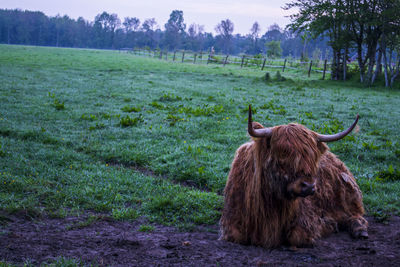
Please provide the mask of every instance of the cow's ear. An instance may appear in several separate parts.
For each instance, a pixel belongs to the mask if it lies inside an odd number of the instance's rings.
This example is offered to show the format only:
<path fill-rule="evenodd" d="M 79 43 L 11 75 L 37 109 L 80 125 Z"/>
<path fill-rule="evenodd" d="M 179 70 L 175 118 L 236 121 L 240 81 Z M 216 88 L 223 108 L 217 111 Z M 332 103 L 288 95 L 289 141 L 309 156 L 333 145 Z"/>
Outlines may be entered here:
<path fill-rule="evenodd" d="M 325 153 L 328 149 L 328 146 L 323 142 L 318 142 L 317 140 L 317 144 L 319 151 L 320 149 L 321 154 Z"/>
<path fill-rule="evenodd" d="M 252 125 L 253 129 L 260 129 L 265 128 L 263 125 L 257 122 L 252 122 Z"/>
<path fill-rule="evenodd" d="M 252 125 L 253 129 L 259 129 L 266 128 L 263 125 L 257 122 L 252 122 Z M 270 142 L 270 137 L 268 137 L 267 139 L 265 138 L 252 137 L 251 135 L 251 139 L 255 141 L 260 140 L 267 140 L 268 146 Z"/>

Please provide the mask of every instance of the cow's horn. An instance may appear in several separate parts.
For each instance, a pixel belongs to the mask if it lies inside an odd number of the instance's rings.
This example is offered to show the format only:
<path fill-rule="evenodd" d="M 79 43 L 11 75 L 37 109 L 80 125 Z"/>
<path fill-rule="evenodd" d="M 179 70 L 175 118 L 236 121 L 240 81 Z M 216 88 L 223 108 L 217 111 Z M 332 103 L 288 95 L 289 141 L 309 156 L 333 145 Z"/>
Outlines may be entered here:
<path fill-rule="evenodd" d="M 318 136 L 318 141 L 321 142 L 331 142 L 339 140 L 345 137 L 346 136 L 353 130 L 357 123 L 359 118 L 359 117 L 358 113 L 357 116 L 353 124 L 346 130 L 336 134 L 332 135 L 327 135 L 317 134 Z"/>
<path fill-rule="evenodd" d="M 251 105 L 249 105 L 248 125 L 248 132 L 250 136 L 255 137 L 269 137 L 273 134 L 272 133 L 271 129 L 267 128 L 258 129 L 254 129 L 252 125 L 252 118 Z"/>

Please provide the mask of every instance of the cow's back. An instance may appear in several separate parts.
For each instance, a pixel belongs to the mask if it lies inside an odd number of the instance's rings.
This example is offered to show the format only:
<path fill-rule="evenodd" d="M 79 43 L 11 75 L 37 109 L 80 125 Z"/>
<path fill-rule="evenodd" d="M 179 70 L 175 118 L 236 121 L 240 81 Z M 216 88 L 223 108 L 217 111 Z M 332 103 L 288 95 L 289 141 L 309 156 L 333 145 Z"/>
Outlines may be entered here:
<path fill-rule="evenodd" d="M 340 225 L 345 224 L 348 217 L 350 216 L 358 215 L 362 216 L 364 214 L 364 210 L 362 202 L 362 194 L 356 181 L 352 174 L 342 161 L 332 153 L 328 151 L 322 155 L 319 165 L 316 194 L 311 199 L 315 207 L 318 207 L 321 212 L 320 216 L 327 216 L 336 221 Z"/>

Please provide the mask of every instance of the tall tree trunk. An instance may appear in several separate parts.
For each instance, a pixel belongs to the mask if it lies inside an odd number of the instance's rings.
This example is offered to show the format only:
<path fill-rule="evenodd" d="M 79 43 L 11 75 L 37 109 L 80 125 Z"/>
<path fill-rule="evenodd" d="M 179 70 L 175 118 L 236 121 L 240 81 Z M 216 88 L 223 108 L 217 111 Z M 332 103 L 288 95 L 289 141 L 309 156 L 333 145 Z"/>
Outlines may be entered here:
<path fill-rule="evenodd" d="M 342 66 L 341 64 L 342 54 L 340 49 L 333 48 L 333 60 L 331 68 L 331 79 L 334 80 L 340 80 L 342 77 Z"/>
<path fill-rule="evenodd" d="M 345 81 L 347 77 L 346 78 L 347 74 L 347 61 L 348 51 L 348 47 L 346 44 L 346 46 L 343 57 L 343 80 Z"/>
<path fill-rule="evenodd" d="M 394 70 L 395 70 L 395 73 L 391 76 L 390 87 L 393 87 L 394 82 L 399 75 L 400 71 L 400 51 L 398 51 L 397 62 L 396 66 Z"/>
<path fill-rule="evenodd" d="M 384 71 L 385 83 L 385 87 L 389 87 L 389 85 L 388 68 L 392 68 L 390 67 L 388 67 L 387 53 L 386 44 L 386 37 L 385 33 L 383 33 L 381 38 L 380 51 L 378 59 L 379 60 L 378 63 L 379 64 L 383 53 L 384 65 Z M 380 66 L 379 66 L 380 69 L 382 67 Z M 378 66 L 376 67 L 378 68 Z"/>
<path fill-rule="evenodd" d="M 386 49 L 385 50 L 383 53 L 384 61 L 384 71 L 385 83 L 385 87 L 389 87 L 390 83 L 389 85 L 388 72 L 388 66 L 387 62 Z"/>
<path fill-rule="evenodd" d="M 386 50 L 384 46 L 383 42 L 382 42 L 378 52 L 378 58 L 376 64 L 376 68 L 371 80 L 371 84 L 373 84 L 378 76 L 380 75 L 382 67 L 382 53 L 384 56 L 385 67 L 387 66 L 386 57 Z M 387 74 L 385 68 L 385 75 Z"/>
<path fill-rule="evenodd" d="M 60 46 L 59 45 L 59 29 L 57 29 L 56 42 L 56 47 Z"/>
<path fill-rule="evenodd" d="M 372 85 L 372 76 L 376 60 L 375 58 L 376 56 L 376 45 L 375 47 L 371 47 L 371 49 L 368 54 L 368 68 L 365 81 L 367 83 L 370 85 Z"/>
<path fill-rule="evenodd" d="M 365 66 L 365 62 L 363 61 L 362 50 L 362 43 L 358 42 L 357 44 L 357 48 L 358 62 L 360 73 L 360 82 L 363 83 L 364 81 Z"/>
<path fill-rule="evenodd" d="M 8 26 L 7 34 L 8 44 L 10 44 L 10 27 Z"/>

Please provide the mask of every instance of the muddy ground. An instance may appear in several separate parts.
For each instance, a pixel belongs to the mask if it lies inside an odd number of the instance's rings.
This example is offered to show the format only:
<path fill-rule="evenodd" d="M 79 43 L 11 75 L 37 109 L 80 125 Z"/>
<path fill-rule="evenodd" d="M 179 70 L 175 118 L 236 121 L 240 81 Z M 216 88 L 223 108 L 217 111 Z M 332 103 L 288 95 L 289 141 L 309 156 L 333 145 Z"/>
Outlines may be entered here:
<path fill-rule="evenodd" d="M 59 256 L 78 259 L 85 264 L 95 264 L 101 266 L 282 266 L 393 266 L 400 266 L 400 217 L 392 217 L 385 223 L 379 223 L 369 216 L 369 240 L 354 240 L 345 232 L 340 232 L 318 241 L 314 248 L 301 248 L 294 252 L 284 247 L 272 250 L 265 249 L 258 247 L 240 245 L 218 240 L 218 226 L 200 228 L 193 232 L 181 232 L 173 227 L 156 226 L 152 232 L 144 232 L 138 231 L 141 222 L 123 222 L 115 221 L 106 217 L 102 217 L 89 225 L 85 225 L 85 220 L 76 217 L 63 219 L 42 218 L 33 220 L 21 215 L 8 217 L 0 228 L 0 260 L 19 265 L 29 259 L 31 263 L 38 265 L 45 262 L 53 262 Z"/>

